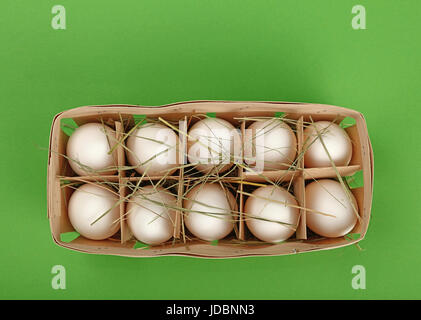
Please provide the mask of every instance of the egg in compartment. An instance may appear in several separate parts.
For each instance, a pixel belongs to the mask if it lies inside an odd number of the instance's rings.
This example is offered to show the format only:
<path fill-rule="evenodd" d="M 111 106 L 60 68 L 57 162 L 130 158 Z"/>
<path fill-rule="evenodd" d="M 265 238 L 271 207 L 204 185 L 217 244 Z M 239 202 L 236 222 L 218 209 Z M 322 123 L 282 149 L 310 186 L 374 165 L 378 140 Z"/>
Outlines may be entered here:
<path fill-rule="evenodd" d="M 332 162 L 337 166 L 347 166 L 352 158 L 352 143 L 350 138 L 344 129 L 335 123 L 328 121 L 319 121 L 311 124 L 304 129 L 304 147 L 305 151 L 304 156 L 304 161 L 305 167 L 311 168 L 330 167 L 332 166 Z"/>
<path fill-rule="evenodd" d="M 276 243 L 287 240 L 294 234 L 298 224 L 299 216 L 298 204 L 294 196 L 285 189 L 276 185 L 267 185 L 269 186 L 259 187 L 253 191 L 246 200 L 244 209 L 246 224 L 251 233 L 257 238 L 265 242 Z"/>
<path fill-rule="evenodd" d="M 308 211 L 306 217 L 307 227 L 318 235 L 331 238 L 336 237 L 340 237 L 345 235 L 352 231 L 358 220 L 358 206 L 355 198 L 351 191 L 345 185 L 345 187 L 338 181 L 331 179 L 322 179 L 312 182 L 307 185 L 305 189 L 305 198 L 306 208 L 313 210 Z"/>
<path fill-rule="evenodd" d="M 295 134 L 289 125 L 279 118 L 275 118 L 267 120 L 253 122 L 246 130 L 245 144 L 244 149 L 245 153 L 244 157 L 245 161 L 248 165 L 252 165 L 260 171 L 271 171 L 275 170 L 286 169 L 294 162 L 297 151 L 297 140 Z"/>
<path fill-rule="evenodd" d="M 93 240 L 104 240 L 114 235 L 120 228 L 120 224 L 119 220 L 120 216 L 118 203 L 119 197 L 116 191 L 112 188 L 103 184 L 91 183 L 85 183 L 74 191 L 71 196 L 68 203 L 68 215 L 70 222 L 76 231 L 86 238 Z"/>
<path fill-rule="evenodd" d="M 226 188 L 217 183 L 202 183 L 189 190 L 183 202 L 184 212 L 184 222 L 188 230 L 194 235 L 202 240 L 211 241 L 222 239 L 232 232 L 234 226 L 236 213 L 238 207 L 235 199 L 231 192 Z"/>
<path fill-rule="evenodd" d="M 197 122 L 189 129 L 187 143 L 187 154 L 189 163 L 193 164 L 198 171 L 205 174 L 214 173 L 212 174 L 225 172 L 232 167 L 233 163 L 237 161 L 241 158 L 241 136 L 238 129 L 234 127 L 231 123 L 224 119 L 208 117 Z"/>
<path fill-rule="evenodd" d="M 132 132 L 128 138 L 126 152 L 128 162 L 138 173 L 150 176 L 161 176 L 170 175 L 176 171 L 179 162 L 178 155 L 178 136 L 171 128 L 159 123 L 147 123 L 141 125 Z"/>
<path fill-rule="evenodd" d="M 168 241 L 173 235 L 175 224 L 175 218 L 176 198 L 169 190 L 162 187 L 154 187 L 150 185 L 142 187 L 131 196 L 126 207 L 127 223 L 132 233 L 136 239 L 144 243 L 152 245 L 157 245 Z"/>
<path fill-rule="evenodd" d="M 117 157 L 116 152 L 111 152 L 112 146 L 116 144 L 115 131 L 107 125 L 99 123 L 87 123 L 77 128 L 70 137 L 67 143 L 66 154 L 70 166 L 77 175 L 104 175 L 116 173 Z"/>

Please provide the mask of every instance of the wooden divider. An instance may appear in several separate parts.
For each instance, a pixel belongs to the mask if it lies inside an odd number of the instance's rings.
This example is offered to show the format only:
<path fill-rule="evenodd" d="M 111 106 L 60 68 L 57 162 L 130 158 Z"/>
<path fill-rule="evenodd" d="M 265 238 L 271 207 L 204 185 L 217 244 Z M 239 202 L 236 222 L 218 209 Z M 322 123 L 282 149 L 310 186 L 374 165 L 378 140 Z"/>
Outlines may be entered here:
<path fill-rule="evenodd" d="M 303 149 L 304 140 L 303 129 L 303 117 L 300 117 L 297 122 L 296 128 L 297 140 L 297 154 L 298 156 L 296 164 L 298 168 L 298 173 L 294 180 L 294 193 L 296 197 L 298 203 L 300 207 L 305 208 L 305 191 L 304 168 L 304 157 L 302 153 Z M 300 215 L 298 224 L 296 232 L 296 239 L 307 239 L 306 214 L 305 209 L 299 209 Z"/>
<path fill-rule="evenodd" d="M 239 214 L 238 219 L 239 231 L 238 238 L 241 240 L 245 240 L 245 232 L 244 209 L 244 198 L 243 194 L 244 184 L 243 186 L 244 169 L 241 167 L 239 167 L 239 172 L 238 172 L 240 179 L 239 189 L 240 193 L 239 206 Z M 245 150 L 244 151 L 245 139 L 245 121 L 242 121 L 241 126 L 241 136 L 242 146 L 241 151 L 242 157 L 244 160 L 244 156 Z"/>
<path fill-rule="evenodd" d="M 126 177 L 126 171 L 121 169 L 125 164 L 125 151 L 123 145 L 120 143 L 124 143 L 122 139 L 124 135 L 124 128 L 122 123 L 116 120 L 115 124 L 116 138 L 118 145 L 116 149 L 117 155 L 118 170 L 119 186 L 119 190 L 120 202 L 119 206 L 120 210 L 120 239 L 121 243 L 125 243 L 127 241 L 131 238 L 131 234 L 130 230 L 127 225 L 126 218 L 126 202 L 125 198 L 127 194 L 127 185 L 128 181 Z"/>
<path fill-rule="evenodd" d="M 181 209 L 183 205 L 183 201 L 182 197 L 184 193 L 184 169 L 183 165 L 186 163 L 187 145 L 186 140 L 187 142 L 187 118 L 185 115 L 184 120 L 180 122 L 179 130 L 180 130 L 179 134 L 178 157 L 178 162 L 180 167 L 179 172 L 178 188 L 177 197 L 177 207 Z M 176 215 L 174 225 L 174 235 L 173 233 L 174 238 L 178 239 L 180 238 L 181 228 L 183 221 L 183 214 L 182 210 L 176 210 Z"/>

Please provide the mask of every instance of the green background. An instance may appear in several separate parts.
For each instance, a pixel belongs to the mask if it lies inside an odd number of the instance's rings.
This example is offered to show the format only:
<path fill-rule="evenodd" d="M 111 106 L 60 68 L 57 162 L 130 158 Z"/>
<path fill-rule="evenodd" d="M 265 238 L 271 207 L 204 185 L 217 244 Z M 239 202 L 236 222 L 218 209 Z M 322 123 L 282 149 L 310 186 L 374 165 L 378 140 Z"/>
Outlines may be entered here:
<path fill-rule="evenodd" d="M 0 54 L 1 158 L 2 180 L 1 185 L 0 298 L 75 298 L 182 299 L 186 298 L 255 299 L 332 299 L 421 298 L 420 213 L 416 200 L 420 193 L 420 105 L 420 1 L 329 0 L 139 0 L 105 1 L 65 0 L 43 1 L 1 0 L 0 5 Z M 371 222 L 366 239 L 361 242 L 362 252 L 353 246 L 341 249 L 288 256 L 214 260 L 180 257 L 170 257 L 139 259 L 77 253 L 56 246 L 51 239 L 47 217 L 46 198 L 47 151 L 50 125 L 54 115 L 62 110 L 83 105 L 120 103 L 148 105 L 156 105 L 195 99 L 300 101 L 338 105 L 355 109 L 366 116 L 375 156 L 375 183 Z M 52 290 L 51 267 L 62 264 L 67 270 L 67 290 Z M 352 30 L 352 6 L 364 4 L 367 11 L 367 30 Z M 56 3 L 66 7 L 67 30 L 54 30 L 51 26 L 52 8 Z M 351 287 L 352 267 L 357 264 L 366 267 L 367 290 L 355 290 Z"/>

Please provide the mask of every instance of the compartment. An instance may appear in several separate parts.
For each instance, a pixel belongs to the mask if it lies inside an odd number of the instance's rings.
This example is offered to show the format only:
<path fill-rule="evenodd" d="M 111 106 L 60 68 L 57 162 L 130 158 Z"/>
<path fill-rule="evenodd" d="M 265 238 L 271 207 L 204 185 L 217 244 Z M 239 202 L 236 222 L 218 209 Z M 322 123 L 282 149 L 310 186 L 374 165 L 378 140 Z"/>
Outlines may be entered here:
<path fill-rule="evenodd" d="M 301 132 L 302 128 L 302 120 L 300 116 L 295 114 L 285 114 L 281 117 L 276 116 L 277 112 L 249 112 L 246 117 L 237 118 L 241 123 L 241 131 L 242 129 L 244 159 L 241 173 L 243 178 L 250 181 L 261 182 L 267 182 L 271 181 L 278 182 L 289 181 L 295 178 L 300 171 L 300 161 L 299 157 L 300 155 L 298 151 L 301 147 L 297 138 L 298 132 Z M 277 170 L 269 170 L 265 168 L 262 172 L 254 169 L 252 165 L 247 165 L 246 157 L 250 153 L 254 155 L 257 151 L 252 146 L 254 142 L 246 141 L 250 139 L 250 134 L 254 140 L 255 135 L 249 131 L 247 134 L 245 130 L 250 130 L 249 127 L 254 121 L 262 121 L 280 118 L 292 129 L 296 137 L 297 143 L 296 155 L 289 167 Z"/>
<path fill-rule="evenodd" d="M 236 208 L 230 211 L 233 227 L 232 231 L 227 235 L 221 239 L 212 241 L 208 241 L 201 239 L 194 235 L 188 229 L 185 222 L 185 216 L 189 214 L 189 212 L 184 205 L 182 209 L 182 223 L 181 227 L 182 229 L 180 238 L 185 244 L 204 243 L 217 243 L 221 242 L 228 243 L 232 240 L 239 239 L 240 237 L 239 223 L 240 219 L 240 208 L 241 204 L 240 199 L 240 194 L 238 191 L 237 193 L 239 181 L 238 179 L 210 178 L 205 181 L 194 179 L 184 179 L 183 184 L 183 192 L 180 200 L 183 202 L 189 199 L 189 193 L 194 189 L 201 188 L 206 184 L 215 185 L 222 188 L 225 193 L 230 192 L 233 197 L 233 201 L 235 202 Z M 196 199 L 192 201 L 200 204 L 205 203 L 209 205 L 209 214 L 216 216 L 218 216 L 218 213 L 212 213 L 214 208 L 205 201 L 200 201 Z"/>
<path fill-rule="evenodd" d="M 331 165 L 327 167 L 314 168 L 303 166 L 304 170 L 304 179 L 316 179 L 337 177 L 337 173 L 341 176 L 350 176 L 362 169 L 361 144 L 361 138 L 359 135 L 359 131 L 357 126 L 361 124 L 356 123 L 356 124 L 345 129 L 346 132 L 351 140 L 352 146 L 352 156 L 350 162 L 347 166 L 336 166 L 334 167 Z M 330 121 L 338 125 L 347 116 L 333 113 L 329 113 L 322 116 L 319 114 L 309 115 L 303 116 L 303 130 L 313 122 L 322 121 Z M 303 143 L 304 149 L 307 142 L 303 136 Z"/>
<path fill-rule="evenodd" d="M 90 177 L 98 178 L 102 177 L 107 179 L 119 175 L 116 173 L 112 173 L 106 174 L 98 172 L 99 173 L 94 172 L 91 174 L 86 174 L 80 175 L 74 172 L 69 163 L 69 159 L 66 153 L 66 147 L 70 137 L 61 129 L 57 134 L 58 142 L 55 150 L 51 150 L 59 157 L 59 164 L 57 168 L 57 175 L 65 179 L 69 179 L 80 176 L 89 178 Z M 110 150 L 113 150 L 113 167 L 118 168 L 120 165 L 117 158 L 117 154 L 118 136 L 121 130 L 121 124 L 118 118 L 110 115 L 106 117 L 80 116 L 76 116 L 71 118 L 76 124 L 79 127 L 87 123 L 96 123 L 108 126 L 112 129 L 111 136 L 107 135 Z M 69 125 L 65 123 L 59 123 L 59 125 L 69 127 Z M 68 120 L 66 116 L 62 119 Z"/>
<path fill-rule="evenodd" d="M 247 219 L 251 219 L 245 211 L 245 207 L 247 200 L 251 197 L 264 200 L 264 199 L 252 194 L 257 189 L 262 187 L 267 188 L 276 187 L 278 186 L 286 190 L 297 202 L 297 205 L 290 205 L 298 210 L 298 219 L 296 227 L 294 228 L 294 232 L 286 241 L 288 242 L 302 239 L 307 234 L 301 230 L 306 228 L 305 221 L 305 213 L 302 209 L 303 205 L 303 199 L 304 191 L 296 180 L 293 180 L 281 183 L 277 183 L 273 182 L 269 183 L 254 182 L 244 181 L 242 190 L 239 191 L 242 196 L 242 200 L 241 217 L 240 222 L 243 226 L 244 230 L 244 237 L 240 240 L 245 240 L 249 243 L 257 244 L 259 242 L 262 244 L 270 244 L 257 238 L 249 229 L 246 222 Z M 298 197 L 295 195 L 297 194 L 301 195 Z M 271 203 L 271 201 L 267 201 L 266 203 Z M 275 199 L 274 203 L 276 203 Z"/>
<path fill-rule="evenodd" d="M 166 117 L 164 119 L 160 117 L 148 116 L 140 114 L 141 115 L 125 115 L 123 119 L 126 124 L 124 128 L 124 134 L 123 132 L 121 141 L 124 146 L 125 168 L 125 175 L 131 179 L 136 179 L 136 177 L 146 177 L 151 180 L 158 180 L 164 177 L 175 178 L 179 176 L 179 168 L 183 165 L 182 161 L 183 147 L 181 144 L 183 134 L 179 134 L 183 129 L 179 127 L 184 125 L 185 117 L 176 118 L 170 115 L 171 120 Z M 142 173 L 138 172 L 129 161 L 129 155 L 134 153 L 133 152 L 128 144 L 129 137 L 134 134 L 135 131 L 143 126 L 147 127 L 153 124 L 158 124 L 163 126 L 175 133 L 177 137 L 174 148 L 176 153 L 172 161 L 176 162 L 174 165 L 175 171 L 168 173 L 163 172 L 161 173 L 149 173 L 147 170 Z M 146 165 L 146 167 L 148 162 L 153 161 L 153 158 L 148 158 L 142 163 Z M 167 156 L 163 149 L 157 156 Z M 152 138 L 148 138 L 147 140 L 154 139 Z M 172 148 L 168 147 L 169 151 Z"/>
<path fill-rule="evenodd" d="M 59 198 L 61 214 L 54 220 L 55 224 L 53 230 L 53 237 L 57 237 L 61 240 L 61 234 L 63 234 L 76 231 L 70 222 L 67 212 L 68 212 L 68 204 L 71 196 L 75 190 L 85 184 L 90 184 L 101 185 L 105 187 L 111 187 L 115 195 L 119 196 L 121 188 L 118 179 L 104 180 L 96 180 L 92 177 L 88 178 L 84 177 L 74 177 L 71 181 L 59 179 L 60 186 L 59 187 Z M 66 243 L 60 240 L 63 246 L 77 246 L 81 244 L 88 246 L 99 247 L 105 247 L 110 246 L 118 248 L 122 238 L 122 232 L 121 228 L 112 236 L 104 240 L 91 240 L 86 238 L 81 235 L 70 243 Z"/>
<path fill-rule="evenodd" d="M 191 114 L 186 117 L 186 136 L 184 154 L 185 152 L 185 164 L 184 173 L 185 177 L 194 178 L 199 178 L 204 175 L 208 176 L 210 178 L 238 177 L 240 168 L 237 164 L 242 162 L 242 140 L 240 124 L 237 120 L 225 112 L 208 112 L 204 113 Z M 228 169 L 219 171 L 203 172 L 199 171 L 196 167 L 191 164 L 188 159 L 189 145 L 193 138 L 191 134 L 193 129 L 197 123 L 204 119 L 208 119 L 209 123 L 200 130 L 210 131 L 209 139 L 203 135 L 205 141 L 200 141 L 196 144 L 207 146 L 210 153 L 218 153 L 223 148 L 228 147 L 225 145 L 223 146 L 221 141 L 216 141 L 218 138 L 217 130 L 224 129 L 224 125 L 217 121 L 220 119 L 226 121 L 234 127 L 232 128 L 237 131 L 230 136 L 229 147 L 231 151 L 230 155 L 230 159 L 223 159 L 222 167 L 229 164 L 231 165 Z M 217 122 L 216 128 L 211 126 L 213 120 Z M 233 129 L 231 128 L 225 128 L 228 130 Z"/>
<path fill-rule="evenodd" d="M 162 245 L 164 246 L 169 243 L 174 243 L 179 239 L 180 227 L 181 204 L 179 195 L 181 194 L 182 182 L 178 177 L 162 177 L 158 180 L 150 179 L 147 177 L 134 177 L 130 178 L 124 178 L 122 183 L 120 183 L 120 198 L 122 201 L 123 206 L 120 212 L 121 218 L 121 222 L 124 223 L 124 232 L 122 232 L 122 243 L 130 242 L 134 244 L 138 241 L 133 235 L 127 224 L 128 211 L 127 204 L 133 200 L 132 198 L 135 193 L 142 188 L 148 186 L 153 186 L 156 188 L 164 188 L 166 191 L 171 193 L 177 200 L 176 204 L 175 217 L 173 223 L 173 227 L 172 238 Z"/>

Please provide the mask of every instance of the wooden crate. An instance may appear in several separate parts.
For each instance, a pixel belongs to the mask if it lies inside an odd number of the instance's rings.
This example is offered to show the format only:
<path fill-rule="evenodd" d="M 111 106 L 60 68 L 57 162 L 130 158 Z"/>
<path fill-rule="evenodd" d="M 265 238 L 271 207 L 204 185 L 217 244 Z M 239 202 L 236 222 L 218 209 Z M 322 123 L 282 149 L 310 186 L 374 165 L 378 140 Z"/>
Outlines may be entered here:
<path fill-rule="evenodd" d="M 106 254 L 137 257 L 146 257 L 172 255 L 219 258 L 254 256 L 281 255 L 336 248 L 353 244 L 362 240 L 366 234 L 369 222 L 372 197 L 373 169 L 373 154 L 363 114 L 353 110 L 334 106 L 303 103 L 275 102 L 191 101 L 155 107 L 148 107 L 132 105 L 110 105 L 81 107 L 65 111 L 56 115 L 53 120 L 50 137 L 50 145 L 48 165 L 48 216 L 54 241 L 60 246 L 78 251 L 95 254 Z M 68 137 L 60 128 L 60 119 L 71 118 L 79 125 L 86 123 L 103 121 L 115 129 L 117 137 L 121 136 L 129 125 L 133 125 L 133 115 L 145 115 L 152 118 L 161 118 L 172 121 L 185 120 L 192 115 L 205 114 L 210 112 L 232 123 L 244 133 L 246 123 L 234 118 L 265 116 L 273 117 L 276 112 L 285 112 L 285 118 L 294 120 L 299 153 L 303 145 L 303 123 L 310 120 L 316 121 L 325 120 L 338 122 L 347 117 L 356 119 L 356 124 L 346 129 L 353 146 L 353 155 L 349 166 L 337 167 L 341 176 L 349 176 L 358 171 L 363 170 L 364 187 L 351 190 L 357 200 L 360 218 L 352 232 L 359 236 L 353 239 L 339 238 L 325 238 L 307 234 L 305 209 L 300 211 L 300 223 L 294 236 L 284 243 L 276 244 L 259 243 L 255 241 L 250 242 L 251 236 L 247 229 L 242 216 L 245 198 L 241 192 L 238 197 L 240 215 L 236 227 L 237 233 L 219 241 L 217 245 L 199 240 L 183 241 L 179 231 L 183 228 L 182 212 L 177 212 L 176 225 L 174 229 L 174 241 L 147 249 L 134 249 L 136 240 L 132 238 L 125 221 L 125 201 L 120 202 L 121 231 L 108 240 L 96 241 L 80 237 L 68 243 L 61 241 L 61 234 L 74 231 L 67 216 L 67 204 L 73 189 L 60 186 L 63 180 L 81 182 L 108 181 L 120 183 L 119 193 L 122 200 L 127 193 L 124 181 L 137 181 L 137 176 L 127 177 L 122 169 L 114 175 L 104 176 L 76 176 L 70 168 L 64 156 Z M 297 162 L 297 169 L 263 172 L 264 176 L 271 180 L 283 180 L 291 183 L 300 206 L 305 207 L 305 184 L 307 180 L 338 177 L 333 167 L 321 168 L 305 168 L 303 160 Z M 240 181 L 265 183 L 261 176 L 241 169 L 236 170 L 235 175 L 223 178 L 223 183 L 231 184 Z M 173 181 L 181 195 L 186 182 L 183 169 L 179 169 L 174 175 L 167 177 L 168 181 Z M 118 157 L 118 166 L 126 165 L 123 147 L 119 146 L 116 150 Z M 189 130 L 187 126 L 178 128 L 182 132 Z M 238 183 L 238 188 L 242 192 L 244 184 Z M 185 139 L 181 139 L 181 148 L 185 147 Z M 156 180 L 162 177 L 149 177 L 149 179 Z M 178 198 L 180 208 L 182 201 Z"/>

